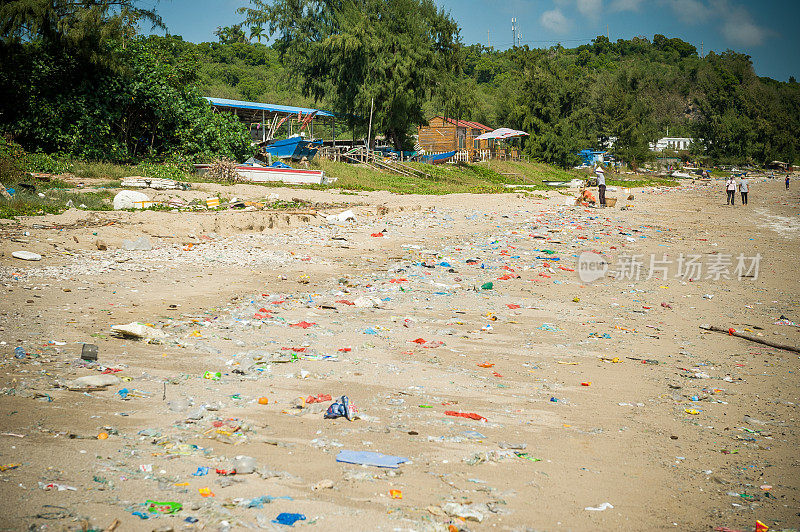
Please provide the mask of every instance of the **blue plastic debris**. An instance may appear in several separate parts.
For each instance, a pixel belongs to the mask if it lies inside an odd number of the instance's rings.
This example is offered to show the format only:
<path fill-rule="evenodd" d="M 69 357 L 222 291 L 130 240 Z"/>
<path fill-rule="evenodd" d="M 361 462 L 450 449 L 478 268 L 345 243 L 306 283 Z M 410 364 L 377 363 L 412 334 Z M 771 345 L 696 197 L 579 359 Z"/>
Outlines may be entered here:
<path fill-rule="evenodd" d="M 191 475 L 196 476 L 204 476 L 208 474 L 209 472 L 209 468 L 207 467 L 198 467 L 196 472 Z"/>
<path fill-rule="evenodd" d="M 306 516 L 302 514 L 292 513 L 281 513 L 271 522 L 275 523 L 290 526 L 292 526 L 298 521 L 306 520 Z"/>

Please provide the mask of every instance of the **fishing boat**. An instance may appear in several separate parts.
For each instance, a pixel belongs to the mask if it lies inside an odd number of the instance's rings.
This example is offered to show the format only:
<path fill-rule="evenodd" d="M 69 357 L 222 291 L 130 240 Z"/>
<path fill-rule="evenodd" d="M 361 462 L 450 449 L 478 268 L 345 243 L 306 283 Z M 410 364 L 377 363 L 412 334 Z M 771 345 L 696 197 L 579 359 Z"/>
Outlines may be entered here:
<path fill-rule="evenodd" d="M 309 160 L 315 156 L 318 150 L 322 145 L 322 140 L 307 140 L 300 136 L 293 136 L 285 139 L 270 141 L 262 148 L 266 156 L 269 155 L 274 159 L 289 159 L 299 161 L 305 158 Z"/>
<path fill-rule="evenodd" d="M 421 157 L 421 161 L 425 163 L 434 164 L 441 163 L 455 156 L 457 152 L 455 151 L 438 154 L 425 155 Z"/>
<path fill-rule="evenodd" d="M 271 166 L 262 166 L 257 163 L 241 164 L 235 167 L 236 172 L 244 179 L 253 183 L 274 182 L 282 182 L 288 184 L 328 184 L 336 181 L 336 178 L 329 178 L 325 176 L 324 171 L 292 168 L 280 162 L 277 162 Z M 204 164 L 198 164 L 194 166 L 199 176 L 203 176 L 210 169 L 212 165 Z"/>

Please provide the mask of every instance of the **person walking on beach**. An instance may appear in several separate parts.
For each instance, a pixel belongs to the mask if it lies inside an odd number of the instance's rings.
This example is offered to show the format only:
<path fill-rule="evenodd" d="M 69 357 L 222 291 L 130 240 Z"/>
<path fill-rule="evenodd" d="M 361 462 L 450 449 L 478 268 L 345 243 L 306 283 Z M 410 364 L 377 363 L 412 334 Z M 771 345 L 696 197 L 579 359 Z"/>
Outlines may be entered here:
<path fill-rule="evenodd" d="M 785 179 L 785 185 L 787 191 L 789 188 L 790 178 L 788 174 Z"/>
<path fill-rule="evenodd" d="M 728 205 L 735 205 L 735 194 L 737 186 L 735 180 L 733 176 L 730 176 L 726 182 L 727 202 Z"/>
<path fill-rule="evenodd" d="M 739 184 L 739 189 L 741 194 L 742 204 L 747 206 L 748 200 L 749 185 L 746 177 L 742 177 Z"/>
<path fill-rule="evenodd" d="M 606 206 L 606 200 L 605 195 L 606 189 L 605 176 L 604 171 L 602 165 L 598 165 L 595 170 L 597 180 L 598 188 L 599 203 L 602 209 Z"/>

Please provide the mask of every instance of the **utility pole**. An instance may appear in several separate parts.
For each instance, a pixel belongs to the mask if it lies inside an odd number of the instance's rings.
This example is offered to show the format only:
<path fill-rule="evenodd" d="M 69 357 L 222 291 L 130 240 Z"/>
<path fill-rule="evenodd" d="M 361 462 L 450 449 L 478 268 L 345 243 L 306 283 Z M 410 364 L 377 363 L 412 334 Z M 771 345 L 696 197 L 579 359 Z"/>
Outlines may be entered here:
<path fill-rule="evenodd" d="M 609 41 L 610 43 L 610 35 L 609 26 L 607 23 L 607 38 Z"/>
<path fill-rule="evenodd" d="M 487 30 L 487 47 L 491 48 L 490 37 L 490 30 Z"/>
<path fill-rule="evenodd" d="M 700 57 L 703 58 L 704 56 L 704 43 L 705 42 L 701 41 L 701 52 Z"/>
<path fill-rule="evenodd" d="M 367 156 L 369 156 L 370 146 L 371 133 L 372 125 L 373 114 L 374 104 L 374 96 L 371 101 L 371 107 L 369 124 L 367 142 Z"/>

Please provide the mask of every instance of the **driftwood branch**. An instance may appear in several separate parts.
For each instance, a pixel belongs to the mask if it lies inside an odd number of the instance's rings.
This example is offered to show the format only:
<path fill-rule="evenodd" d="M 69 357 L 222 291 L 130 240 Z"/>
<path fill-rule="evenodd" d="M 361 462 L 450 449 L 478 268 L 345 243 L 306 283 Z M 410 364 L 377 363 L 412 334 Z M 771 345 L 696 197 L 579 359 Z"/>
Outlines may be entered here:
<path fill-rule="evenodd" d="M 726 329 L 710 325 L 700 325 L 700 328 L 704 330 L 719 332 L 747 340 L 753 342 L 784 350 L 791 351 L 791 352 L 800 353 L 800 348 L 782 344 L 743 334 L 736 331 L 730 331 Z"/>

